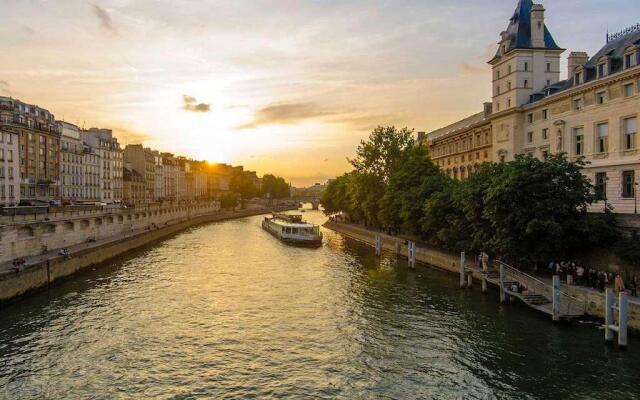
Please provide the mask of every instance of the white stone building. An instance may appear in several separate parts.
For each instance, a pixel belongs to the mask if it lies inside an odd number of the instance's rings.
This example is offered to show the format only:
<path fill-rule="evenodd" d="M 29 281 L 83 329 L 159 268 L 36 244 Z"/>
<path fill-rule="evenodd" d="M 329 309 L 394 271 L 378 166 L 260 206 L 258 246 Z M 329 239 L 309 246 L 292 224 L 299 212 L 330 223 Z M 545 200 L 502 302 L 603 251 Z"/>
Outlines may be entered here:
<path fill-rule="evenodd" d="M 100 201 L 101 197 L 101 160 L 97 149 L 94 148 L 85 143 L 83 146 L 83 161 L 82 165 L 83 171 L 83 200 L 88 201 Z"/>
<path fill-rule="evenodd" d="M 19 204 L 20 200 L 20 194 L 19 151 L 19 138 L 18 134 L 11 132 L 5 132 L 0 129 L 0 206 L 14 206 Z"/>
<path fill-rule="evenodd" d="M 60 194 L 63 203 L 68 204 L 78 201 L 84 200 L 83 181 L 84 165 L 83 167 L 84 155 L 84 146 L 81 139 L 80 130 L 76 125 L 62 121 L 57 121 L 61 135 L 61 142 L 60 156 L 61 160 L 60 167 Z"/>
<path fill-rule="evenodd" d="M 82 138 L 84 143 L 91 147 L 96 149 L 100 160 L 100 188 L 99 201 L 110 204 L 118 203 L 122 202 L 123 188 L 123 152 L 117 140 L 113 135 L 111 129 L 104 129 L 92 128 L 82 132 Z"/>

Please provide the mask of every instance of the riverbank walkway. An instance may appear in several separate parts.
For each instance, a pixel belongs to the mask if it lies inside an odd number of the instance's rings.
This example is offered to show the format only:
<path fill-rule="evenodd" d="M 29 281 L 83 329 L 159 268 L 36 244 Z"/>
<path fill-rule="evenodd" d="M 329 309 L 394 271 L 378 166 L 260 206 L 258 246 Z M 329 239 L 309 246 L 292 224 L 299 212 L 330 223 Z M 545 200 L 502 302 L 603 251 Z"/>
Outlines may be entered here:
<path fill-rule="evenodd" d="M 547 277 L 530 275 L 504 263 L 494 261 L 486 274 L 481 268 L 477 268 L 473 260 L 465 260 L 465 270 L 477 279 L 486 279 L 487 283 L 502 290 L 506 299 L 517 298 L 531 308 L 548 315 L 554 316 L 553 300 L 554 294 L 553 280 Z M 374 231 L 360 225 L 344 222 L 329 221 L 325 227 L 344 233 L 353 239 L 375 246 L 376 235 L 380 235 L 382 243 L 382 248 L 407 255 L 407 249 L 406 243 L 410 241 L 416 243 L 417 260 L 441 268 L 458 273 L 460 269 L 460 255 L 434 247 L 414 237 L 405 235 L 394 236 Z M 558 297 L 556 301 L 559 306 L 555 313 L 557 319 L 569 320 L 581 317 L 586 313 L 588 308 L 587 299 L 597 296 L 603 297 L 604 293 L 590 287 L 570 285 L 571 293 L 561 289 L 557 290 Z M 629 303 L 640 308 L 640 299 L 636 297 L 629 297 Z M 501 263 L 504 274 L 502 280 L 500 276 Z M 562 287 L 567 288 L 566 284 Z"/>

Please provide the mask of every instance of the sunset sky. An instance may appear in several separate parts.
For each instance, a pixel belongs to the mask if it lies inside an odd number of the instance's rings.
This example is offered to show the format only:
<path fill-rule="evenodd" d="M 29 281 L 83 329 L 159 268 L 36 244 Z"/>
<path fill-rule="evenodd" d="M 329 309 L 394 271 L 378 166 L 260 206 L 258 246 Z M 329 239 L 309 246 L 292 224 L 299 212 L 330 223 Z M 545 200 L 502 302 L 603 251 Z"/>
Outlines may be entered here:
<path fill-rule="evenodd" d="M 320 182 L 347 170 L 346 156 L 351 156 L 360 139 L 378 124 L 391 124 L 429 131 L 481 110 L 482 102 L 490 100 L 489 58 L 516 5 L 516 0 L 313 1 L 175 0 L 3 0 L 0 16 L 0 93 L 49 109 L 58 118 L 87 127 L 112 128 L 123 144 L 143 142 L 147 146 L 200 159 L 246 165 L 247 169 L 281 174 L 298 186 Z M 606 29 L 616 31 L 640 21 L 639 0 L 546 0 L 547 24 L 559 45 L 570 50 L 585 50 L 591 55 L 604 44 Z"/>

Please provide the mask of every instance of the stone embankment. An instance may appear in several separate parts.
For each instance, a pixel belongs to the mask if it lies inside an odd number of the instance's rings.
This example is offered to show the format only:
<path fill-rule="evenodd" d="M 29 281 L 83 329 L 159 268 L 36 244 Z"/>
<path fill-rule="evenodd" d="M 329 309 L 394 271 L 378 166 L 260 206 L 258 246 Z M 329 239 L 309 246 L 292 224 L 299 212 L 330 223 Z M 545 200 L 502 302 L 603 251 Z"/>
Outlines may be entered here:
<path fill-rule="evenodd" d="M 276 207 L 269 207 L 262 205 L 249 205 L 248 209 L 236 211 L 221 211 L 217 202 L 199 204 L 168 206 L 154 206 L 105 212 L 101 211 L 76 211 L 69 213 L 62 213 L 25 216 L 4 217 L 0 224 L 0 303 L 16 298 L 34 290 L 45 288 L 59 280 L 87 267 L 101 263 L 137 248 L 163 239 L 199 224 L 262 214 L 272 211 L 280 211 L 296 208 L 296 205 L 287 204 Z M 25 257 L 26 264 L 16 270 L 11 261 L 17 257 Z M 58 254 L 64 247 L 69 253 L 69 257 Z"/>
<path fill-rule="evenodd" d="M 421 243 L 417 243 L 416 259 L 420 262 L 454 273 L 459 274 L 460 255 L 449 252 Z M 593 317 L 604 319 L 605 315 L 605 295 L 600 291 L 590 288 L 572 285 L 562 285 L 562 291 L 580 300 L 586 304 L 586 314 Z M 358 225 L 328 221 L 323 226 L 374 247 L 376 232 Z M 640 332 L 640 301 L 636 298 L 629 301 L 629 327 Z M 404 243 L 404 239 L 382 234 L 382 247 L 387 250 L 396 251 L 396 242 L 403 241 L 400 247 L 402 254 L 407 255 L 407 247 Z M 482 277 L 476 272 L 473 277 L 479 281 Z"/>

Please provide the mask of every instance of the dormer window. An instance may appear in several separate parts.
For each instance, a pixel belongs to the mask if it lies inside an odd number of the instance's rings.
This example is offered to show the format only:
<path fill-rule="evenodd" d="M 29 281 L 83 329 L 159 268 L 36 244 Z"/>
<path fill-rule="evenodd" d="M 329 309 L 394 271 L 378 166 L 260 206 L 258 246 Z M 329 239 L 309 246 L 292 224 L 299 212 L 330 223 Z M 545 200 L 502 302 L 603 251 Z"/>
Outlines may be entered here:
<path fill-rule="evenodd" d="M 637 55 L 635 46 L 629 46 L 625 52 L 624 57 L 624 68 L 626 69 L 631 68 L 637 65 Z"/>
<path fill-rule="evenodd" d="M 575 73 L 574 78 L 574 84 L 576 85 L 580 85 L 582 82 L 582 72 L 577 72 L 579 73 Z"/>
<path fill-rule="evenodd" d="M 598 73 L 598 78 L 602 78 L 602 77 L 606 76 L 606 63 L 599 63 L 597 67 Z"/>

